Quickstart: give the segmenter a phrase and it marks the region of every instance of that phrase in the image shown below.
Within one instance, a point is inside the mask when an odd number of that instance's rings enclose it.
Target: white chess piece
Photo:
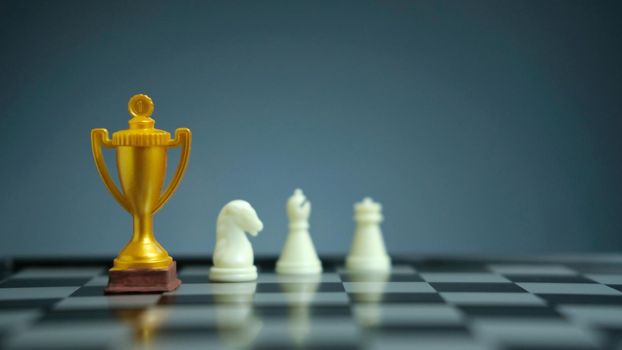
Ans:
[[[252,246],[245,233],[255,236],[263,229],[263,224],[252,207],[248,202],[241,200],[234,200],[225,205],[220,212],[217,219],[216,238],[216,243],[213,255],[213,265],[210,270],[209,277],[212,281],[233,282],[252,281],[257,279],[257,270],[254,264],[254,255]]]
[[[351,271],[377,271],[375,272],[389,271],[391,266],[391,262],[390,258],[387,254],[380,226],[380,224],[383,220],[381,204],[374,202],[371,198],[367,197],[362,201],[354,205],[356,227],[351,248],[346,260],[346,268]]]
[[[315,249],[309,233],[309,218],[311,210],[311,204],[304,195],[301,189],[296,189],[287,202],[287,211],[289,219],[289,232],[279,258],[276,265],[276,272],[282,274],[318,274],[322,272],[322,266]]]

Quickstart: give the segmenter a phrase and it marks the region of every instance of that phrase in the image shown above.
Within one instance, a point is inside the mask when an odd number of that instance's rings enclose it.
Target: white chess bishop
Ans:
[[[306,198],[301,189],[296,189],[291,197],[287,200],[287,210],[289,221],[289,232],[284,245],[280,256],[276,264],[276,271],[280,274],[318,274],[322,272],[322,266],[309,233],[309,218],[311,210],[311,204]]]
[[[358,272],[385,272],[390,270],[391,266],[391,262],[390,258],[387,254],[380,226],[380,224],[383,220],[382,207],[379,203],[374,202],[371,198],[367,197],[362,202],[354,204],[354,219],[356,223],[356,227],[351,248],[346,260],[346,268],[351,271]]]
[[[229,282],[235,282],[252,281],[257,279],[257,270],[254,264],[254,254],[252,246],[245,233],[255,236],[263,229],[263,225],[256,212],[248,202],[241,200],[234,200],[225,205],[220,212],[217,219],[216,236],[216,243],[213,255],[213,265],[210,270],[209,274],[209,278],[214,281]]]

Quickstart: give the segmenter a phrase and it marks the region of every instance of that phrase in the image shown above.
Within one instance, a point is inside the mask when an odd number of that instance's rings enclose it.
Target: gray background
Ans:
[[[250,200],[264,222],[265,230],[252,241],[258,254],[278,254],[286,233],[285,201],[296,186],[302,187],[313,204],[311,231],[320,254],[346,254],[353,234],[352,204],[367,194],[383,203],[386,220],[382,228],[391,254],[458,253],[529,253],[621,250],[622,246],[622,123],[621,119],[622,37],[620,1],[394,1],[372,2],[313,1],[305,2],[16,1],[0,3],[0,119],[1,137],[0,255],[114,255],[130,237],[131,221],[102,185],[91,156],[89,129],[104,126],[112,132],[127,127],[127,99],[141,91],[155,99],[157,127],[171,131],[182,126],[192,128],[194,140],[190,163],[182,185],[156,218],[156,235],[172,255],[211,255],[216,217],[221,206],[235,198]],[[108,152],[109,165],[114,166],[113,153]]]

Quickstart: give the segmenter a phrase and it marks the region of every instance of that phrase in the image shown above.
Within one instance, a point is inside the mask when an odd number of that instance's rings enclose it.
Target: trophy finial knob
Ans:
[[[129,120],[130,129],[142,129],[153,128],[156,122],[150,117],[154,110],[154,104],[150,97],[144,94],[138,94],[131,97],[128,103],[128,109],[130,113],[134,117]]]
[[[136,94],[130,98],[128,104],[128,108],[130,113],[133,117],[142,118],[150,118],[154,110],[154,104],[151,98],[144,94]]]

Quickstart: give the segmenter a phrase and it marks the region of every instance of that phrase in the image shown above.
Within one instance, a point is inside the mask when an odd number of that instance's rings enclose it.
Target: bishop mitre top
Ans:
[[[313,274],[318,274],[322,272],[322,266],[309,233],[309,219],[311,211],[311,204],[306,198],[301,189],[296,189],[287,202],[286,207],[289,220],[289,232],[280,256],[276,265],[276,272],[282,274],[298,274],[302,275]]]
[[[309,226],[309,219],[311,211],[311,204],[306,198],[301,189],[297,188],[294,192],[292,196],[288,199],[287,204],[287,212],[289,220],[289,230],[308,230]]]
[[[380,227],[380,223],[383,221],[382,208],[381,204],[373,201],[371,198],[367,197],[360,202],[354,204],[354,219],[356,226],[351,248],[346,260],[346,265],[347,269],[355,272],[359,271],[364,272],[370,271],[383,272],[389,271],[391,266],[391,258],[387,255],[385,245]]]

